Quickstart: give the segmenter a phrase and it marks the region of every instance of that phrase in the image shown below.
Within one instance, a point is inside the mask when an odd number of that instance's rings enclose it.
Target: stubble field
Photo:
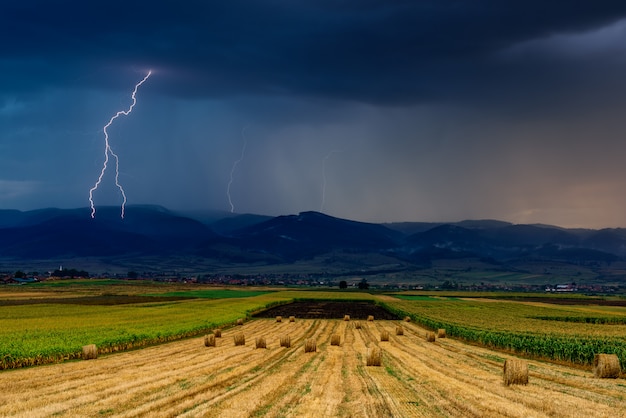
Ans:
[[[432,343],[423,338],[427,331],[415,324],[398,321],[360,321],[361,328],[357,330],[355,321],[319,319],[298,319],[294,322],[256,319],[224,331],[214,347],[205,347],[202,336],[123,353],[112,354],[94,359],[0,372],[0,416],[42,417],[47,416],[108,416],[131,417],[149,416],[282,417],[451,417],[607,417],[626,416],[626,386],[623,379],[595,379],[589,370],[529,360],[529,385],[504,386],[501,367],[509,355],[464,343],[450,338],[441,338]],[[381,347],[383,354],[381,367],[366,366],[366,352],[371,347]],[[317,341],[317,352],[305,354],[303,346],[308,337]],[[245,346],[234,346],[234,336],[239,333],[245,334]],[[286,335],[291,338],[291,348],[280,347],[279,340]],[[255,348],[256,337],[266,338],[267,349]],[[330,345],[333,333],[341,336],[340,346]],[[389,342],[379,341],[382,331],[390,332]],[[395,335],[397,325],[403,325],[404,335]]]

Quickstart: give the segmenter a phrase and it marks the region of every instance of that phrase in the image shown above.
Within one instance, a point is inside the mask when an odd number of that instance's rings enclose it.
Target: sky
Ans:
[[[131,107],[133,89],[151,70],[150,77],[138,88],[132,113],[115,118],[107,130],[110,149],[119,157],[119,181],[130,204],[157,204],[173,210],[218,210],[281,216],[312,210],[347,219],[371,222],[414,221],[443,222],[470,219],[496,219],[517,223],[538,223],[585,228],[626,227],[626,5],[623,1],[441,0],[236,0],[132,1],[21,0],[0,2],[0,197],[0,209],[89,208],[89,191],[95,186],[108,154],[108,166],[93,196],[94,207],[123,204],[123,197],[116,185],[113,155],[105,153],[105,126],[114,115]]]

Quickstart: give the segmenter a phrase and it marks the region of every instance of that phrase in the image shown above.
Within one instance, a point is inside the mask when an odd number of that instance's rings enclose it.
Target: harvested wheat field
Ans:
[[[623,379],[597,379],[591,371],[528,360],[529,380],[527,385],[504,385],[502,372],[505,359],[514,357],[447,338],[429,342],[425,338],[426,330],[412,323],[397,321],[363,322],[358,330],[352,321],[311,319],[277,323],[274,319],[258,319],[224,331],[214,347],[206,347],[200,337],[124,353],[99,356],[95,359],[0,372],[0,416],[41,417],[49,416],[190,417],[472,417],[607,417],[626,416],[626,385]],[[365,366],[368,348],[379,347],[382,351],[381,366]],[[305,353],[304,342],[311,337],[318,344],[315,352]],[[239,333],[245,334],[245,346],[235,346],[232,339]],[[265,337],[267,349],[255,349],[255,338]],[[331,337],[336,334],[341,336],[341,345],[331,346]],[[281,347],[280,341],[290,336],[290,347]],[[389,332],[389,341],[379,342],[382,332]],[[394,331],[400,323],[405,335],[396,335]]]

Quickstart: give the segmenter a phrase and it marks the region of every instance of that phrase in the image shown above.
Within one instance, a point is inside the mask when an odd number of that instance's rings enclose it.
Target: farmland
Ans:
[[[430,343],[424,339],[425,330],[415,324],[396,321],[361,322],[361,328],[357,330],[353,321],[331,320],[297,320],[293,322],[258,319],[224,331],[214,347],[205,347],[200,337],[178,341],[134,351],[103,356],[97,359],[0,372],[0,416],[118,416],[127,417],[150,416],[248,416],[289,417],[312,416],[343,417],[483,416],[536,417],[555,416],[576,417],[583,411],[586,417],[612,417],[626,414],[623,379],[593,379],[588,371],[530,360],[530,380],[527,386],[503,386],[502,381],[502,363],[511,356],[446,338]],[[381,347],[383,355],[381,368],[364,366],[367,349],[375,346]],[[317,352],[304,353],[303,344],[308,337],[317,340]],[[267,339],[267,349],[255,349],[254,340],[261,335]],[[245,346],[234,346],[233,336],[242,332],[246,338]],[[285,334],[291,337],[291,348],[279,347],[279,339]],[[391,334],[389,342],[380,342],[380,333],[386,330]],[[330,345],[333,334],[341,335],[340,346]],[[404,324],[404,335],[394,335],[397,324]]]
[[[167,303],[148,304],[128,306],[91,306],[43,304],[34,309],[32,305],[2,307],[2,329],[0,343],[2,368],[7,368],[41,364],[80,357],[81,347],[87,343],[95,343],[104,351],[117,351],[159,343],[194,335],[217,326],[221,323],[233,322],[247,310],[259,306],[245,299],[238,299],[229,303],[202,300],[177,304]],[[217,318],[220,322],[212,322],[212,318]]]
[[[274,304],[287,302],[297,297],[309,297],[313,292],[297,292],[238,291],[223,289],[196,289],[193,293],[187,288],[180,290],[176,286],[150,285],[126,285],[110,286],[87,281],[87,283],[68,284],[60,283],[50,286],[9,289],[0,295],[0,369],[24,367],[80,358],[83,344],[96,344],[101,352],[107,353],[127,350],[194,336],[218,327],[234,323],[237,319]],[[331,292],[314,292],[316,298],[334,298],[338,294]],[[369,294],[353,293],[351,299],[373,299]],[[129,303],[129,298],[136,303]]]
[[[245,292],[204,288],[110,285],[103,287],[87,286],[25,287],[0,292],[0,301],[12,303],[0,307],[0,347],[6,369],[11,360],[16,367],[80,358],[82,345],[96,343],[101,354],[94,360],[80,360],[0,372],[0,416],[346,416],[537,416],[581,416],[626,416],[626,386],[623,379],[594,379],[587,359],[562,359],[524,350],[506,341],[543,342],[543,347],[569,338],[584,347],[594,347],[594,341],[608,341],[619,349],[624,339],[625,307],[584,304],[566,306],[534,301],[511,301],[460,297],[456,295],[374,295],[356,292],[302,291]],[[310,301],[316,299],[342,301],[345,310],[335,309],[336,314],[350,314],[346,300],[374,301],[414,320],[409,323],[397,320],[356,321],[354,312],[351,320],[298,318],[294,321],[250,317],[261,308],[296,299]],[[504,386],[502,372],[504,360],[517,358],[519,352],[529,366],[529,385]],[[106,305],[82,303],[103,296],[108,300],[136,296],[133,303]],[[367,351],[375,347],[382,349],[382,366],[366,366]],[[425,333],[445,323],[449,337],[427,342]],[[203,336],[218,327],[223,330],[214,347],[205,347]],[[470,342],[495,336],[505,343],[499,347],[494,341],[477,345]],[[311,353],[303,352],[306,340],[314,339],[318,349]],[[263,337],[268,348],[256,348],[255,339]],[[246,337],[243,346],[234,345],[237,334]],[[280,341],[288,336],[292,346],[282,348]],[[237,318],[248,318],[242,327],[233,325]],[[403,335],[396,335],[397,326],[402,326]],[[380,340],[388,334],[389,342]]]
[[[390,309],[410,315],[424,326],[434,329],[445,327],[450,335],[491,347],[509,350],[527,355],[572,363],[590,365],[596,353],[612,353],[618,355],[624,368],[626,360],[626,307],[621,307],[586,304],[581,300],[578,305],[564,305],[542,302],[525,302],[484,299],[467,299],[455,297],[410,296],[402,295],[403,301],[391,300]],[[574,322],[576,326],[564,326],[564,322]]]

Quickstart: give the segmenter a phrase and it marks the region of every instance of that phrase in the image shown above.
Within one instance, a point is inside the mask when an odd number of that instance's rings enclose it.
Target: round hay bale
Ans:
[[[621,368],[619,359],[616,354],[596,354],[594,358],[593,365],[593,371],[594,377],[599,378],[618,378],[621,373]]]
[[[237,346],[241,346],[245,345],[245,336],[243,333],[239,333],[235,335],[234,336],[234,345]]]
[[[348,314],[344,315],[344,319],[342,320],[346,321],[350,321],[350,315],[346,315]]]
[[[313,338],[307,338],[305,342],[304,349],[305,353],[314,352],[316,352],[316,340]]]
[[[357,320],[354,324],[355,329],[361,329],[361,323],[358,321]]]
[[[372,315],[368,315],[367,320],[368,321],[374,321],[374,316]]]
[[[282,322],[282,316],[276,316],[276,322],[280,322],[278,323]]]
[[[215,338],[221,338],[222,334],[222,333],[221,329],[216,329],[214,330],[213,331],[214,336],[215,334]]]
[[[389,341],[389,331],[385,330],[382,330],[380,334],[380,340],[383,341]]]
[[[239,318],[238,320],[237,318],[236,325],[241,326],[243,325],[244,321],[244,319],[243,318]]]
[[[525,385],[528,384],[528,365],[525,361],[517,359],[507,359],[504,364],[503,369],[503,375],[504,385],[508,386],[512,384],[521,384]]]
[[[263,337],[258,337],[256,338],[255,339],[255,347],[258,349],[263,348],[267,348],[266,343],[266,339]]]
[[[438,329],[437,334],[437,338],[446,338],[446,330],[444,329]]]
[[[289,318],[289,322],[295,322],[295,316],[290,316]]]
[[[405,316],[404,319],[405,322],[411,322],[411,318],[409,316]]]
[[[436,339],[435,334],[434,332],[427,332],[426,335],[426,340],[429,342],[435,342]]]
[[[209,334],[204,337],[204,345],[207,347],[215,347],[216,345],[216,343],[215,334]]]
[[[331,346],[340,346],[340,344],[341,338],[339,334],[333,334],[331,337]]]
[[[288,335],[286,336],[282,336],[280,339],[280,346],[283,347],[290,348],[291,346],[290,336]]]
[[[98,350],[96,345],[94,344],[90,344],[82,347],[82,358],[85,360],[92,359],[96,359],[98,355]]]
[[[382,364],[382,351],[379,347],[375,346],[368,348],[366,356],[366,365],[369,366],[381,366]]]
[[[404,335],[404,327],[403,329],[402,325],[398,325],[397,327],[396,325],[396,331],[395,331],[397,336],[401,336]]]

